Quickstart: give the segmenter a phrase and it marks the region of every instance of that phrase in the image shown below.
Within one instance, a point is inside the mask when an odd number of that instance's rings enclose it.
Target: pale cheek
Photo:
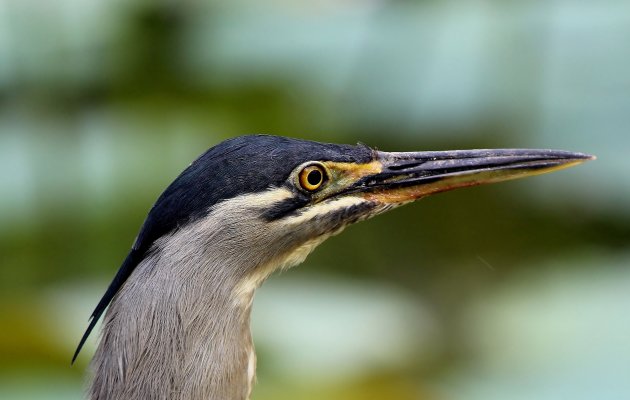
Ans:
[[[292,252],[285,257],[279,264],[279,269],[287,269],[297,265],[303,262],[310,253],[320,244],[325,240],[326,240],[327,236],[311,240],[300,246]]]

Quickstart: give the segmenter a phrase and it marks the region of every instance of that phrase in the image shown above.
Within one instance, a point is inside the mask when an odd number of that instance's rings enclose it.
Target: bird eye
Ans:
[[[324,182],[326,175],[324,167],[319,165],[309,165],[302,169],[299,174],[299,183],[302,188],[308,191],[314,191],[320,188]]]

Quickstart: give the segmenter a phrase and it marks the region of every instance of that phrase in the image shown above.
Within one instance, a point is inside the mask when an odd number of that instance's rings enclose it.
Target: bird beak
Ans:
[[[503,181],[541,174],[570,167],[596,158],[594,156],[566,151],[517,149],[498,149],[496,150],[471,150],[416,152],[377,152],[376,163],[380,164],[379,172],[365,176],[354,185],[356,191],[361,192],[362,196],[369,200],[387,204],[399,204],[415,200],[433,194],[459,188]]]

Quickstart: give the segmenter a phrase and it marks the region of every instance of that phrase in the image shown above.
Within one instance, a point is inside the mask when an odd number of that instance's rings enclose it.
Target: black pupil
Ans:
[[[322,175],[321,171],[317,170],[313,170],[309,172],[307,176],[307,180],[309,184],[315,186],[319,184],[322,180]]]

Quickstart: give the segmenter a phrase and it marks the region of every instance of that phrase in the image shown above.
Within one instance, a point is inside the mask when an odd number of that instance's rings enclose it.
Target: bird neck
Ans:
[[[166,248],[152,254],[139,265],[113,300],[104,319],[101,340],[92,363],[94,376],[90,389],[91,400],[120,399],[134,400],[147,399],[176,399],[183,400],[202,399],[243,400],[249,398],[255,369],[255,356],[251,338],[249,323],[254,289],[244,291],[238,280],[227,272],[233,269],[206,255],[176,256]]]
[[[250,211],[252,203],[268,204],[272,200],[285,199],[291,193],[284,189],[215,205],[207,217],[179,228],[175,232],[157,240],[142,262],[137,266],[113,299],[104,318],[101,340],[92,363],[94,377],[90,390],[92,400],[124,399],[129,400],[151,399],[196,400],[246,400],[249,396],[255,373],[255,358],[249,326],[251,306],[255,290],[273,271],[297,265],[320,243],[333,232],[313,232],[298,222],[311,216],[299,216],[289,234],[286,226],[269,227],[269,222],[260,216],[260,210]]]

